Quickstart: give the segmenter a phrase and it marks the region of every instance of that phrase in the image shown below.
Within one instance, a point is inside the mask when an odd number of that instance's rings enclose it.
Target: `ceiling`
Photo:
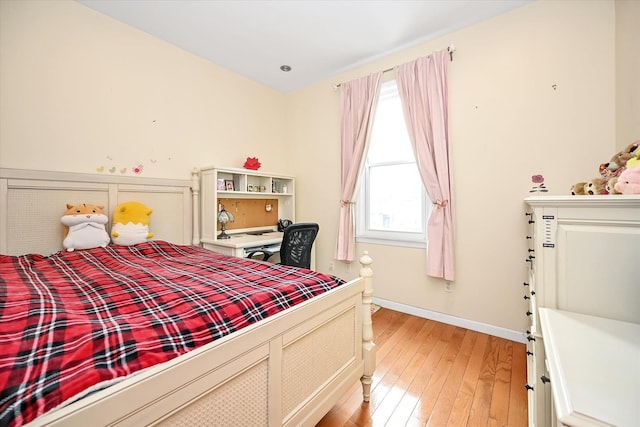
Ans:
[[[389,0],[129,0],[77,0],[83,4],[239,74],[283,93],[293,92],[311,84],[327,79],[376,59],[444,35],[521,6],[534,0]],[[286,64],[292,68],[289,72],[280,71],[280,66]]]

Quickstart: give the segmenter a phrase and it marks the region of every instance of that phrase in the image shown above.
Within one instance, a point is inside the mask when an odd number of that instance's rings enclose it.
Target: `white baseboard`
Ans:
[[[526,343],[526,338],[523,332],[511,330],[466,319],[442,313],[432,311],[391,301],[374,297],[372,299],[373,303],[385,308],[420,317],[452,325],[479,332],[509,340],[521,343]]]

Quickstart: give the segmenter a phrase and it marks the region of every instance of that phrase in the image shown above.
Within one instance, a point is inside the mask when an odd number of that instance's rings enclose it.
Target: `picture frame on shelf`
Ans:
[[[226,191],[234,191],[234,184],[233,180],[224,180],[225,187]]]
[[[217,179],[217,190],[225,190],[226,188],[225,184],[225,180],[223,179]]]

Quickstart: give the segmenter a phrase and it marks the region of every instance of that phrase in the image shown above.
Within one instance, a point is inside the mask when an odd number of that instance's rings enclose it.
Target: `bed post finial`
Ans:
[[[199,193],[200,189],[199,170],[198,168],[193,168],[191,172],[192,205],[192,245],[200,245],[200,237],[199,226],[200,222],[199,217]]]
[[[375,359],[376,349],[373,340],[373,335],[371,311],[371,306],[373,291],[372,277],[373,273],[371,267],[372,259],[366,250],[360,259],[361,267],[359,275],[364,281],[363,300],[363,329],[362,333],[363,347],[364,372],[361,380],[363,388],[363,400],[367,403],[370,399],[370,395],[372,378],[376,363]]]

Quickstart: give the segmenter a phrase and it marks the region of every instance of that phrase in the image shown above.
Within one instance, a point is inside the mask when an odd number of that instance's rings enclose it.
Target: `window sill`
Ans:
[[[425,242],[409,241],[392,240],[377,238],[368,237],[356,236],[356,243],[365,243],[381,245],[390,246],[405,247],[412,248],[425,249],[427,245]]]

